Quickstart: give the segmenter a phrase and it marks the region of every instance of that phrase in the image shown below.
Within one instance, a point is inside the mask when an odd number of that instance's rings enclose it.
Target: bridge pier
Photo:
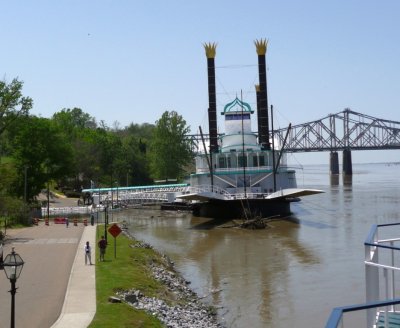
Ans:
[[[330,174],[333,175],[338,175],[339,173],[339,162],[338,153],[336,152],[331,152],[330,155]]]
[[[346,149],[344,150],[343,151],[343,175],[352,175],[352,164],[351,151],[350,149]]]

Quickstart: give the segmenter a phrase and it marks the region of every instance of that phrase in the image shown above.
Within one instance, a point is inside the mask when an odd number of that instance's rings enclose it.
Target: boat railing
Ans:
[[[400,296],[397,288],[396,290],[396,283],[400,278],[400,238],[397,237],[400,235],[400,223],[373,225],[364,243],[365,251],[365,256],[366,298],[367,303],[379,300],[389,300],[394,299]],[[373,310],[367,310],[367,323],[371,326],[375,319],[375,314]],[[392,311],[396,312],[399,310],[392,307]]]
[[[400,313],[391,310],[394,306],[400,304],[400,298],[396,299],[384,301],[379,301],[368,303],[334,308],[324,328],[351,327],[373,327],[386,328],[399,327],[398,323],[400,322]],[[366,318],[363,314],[364,311],[372,311],[375,315],[373,325],[369,325],[365,322]]]
[[[192,193],[211,192],[223,195],[226,199],[232,200],[239,199],[237,200],[250,199],[260,199],[264,198],[269,194],[263,193],[230,193],[224,189],[221,188],[217,186],[205,185],[198,185],[200,186],[192,187],[188,186],[185,191],[182,192],[183,194],[188,193]]]
[[[221,188],[215,185],[214,186],[208,185],[199,185],[197,186],[188,186],[182,190],[182,194],[196,193],[207,192],[211,192],[223,195],[227,198],[231,198],[232,194],[231,194],[224,189]]]
[[[233,200],[234,199],[242,199],[240,200],[247,199],[262,199],[269,195],[267,194],[269,193],[246,193],[242,192],[244,193],[239,193],[231,194]]]
[[[185,191],[187,185],[180,186],[175,186],[167,187],[163,186],[159,188],[156,187],[139,189],[123,190],[125,191],[117,193],[115,192],[108,192],[100,195],[100,201],[102,204],[106,204],[113,207],[114,205],[121,206],[127,206],[139,204],[156,204],[168,202],[168,194],[171,193],[177,192],[181,193],[184,189]]]
[[[272,166],[264,166],[250,167],[250,166],[245,168],[246,172],[268,171],[272,171]],[[229,168],[216,168],[214,172],[223,173],[238,172],[238,170],[242,171],[244,167],[231,167]],[[203,167],[205,168],[197,168],[196,173],[198,174],[205,173],[209,173],[209,168],[207,167]],[[282,171],[285,170],[294,169],[294,167],[290,167],[286,165],[282,165],[278,168]]]
[[[341,318],[345,312],[353,312],[361,310],[365,310],[364,323],[363,327],[395,327],[389,324],[395,320],[398,324],[396,327],[400,327],[400,307],[395,305],[400,304],[400,286],[396,286],[396,282],[400,281],[400,237],[400,223],[373,225],[364,243],[365,253],[365,258],[364,262],[365,266],[366,304],[334,309],[326,327],[332,328],[337,327],[341,323],[344,328],[343,322]],[[335,310],[338,320],[333,320]],[[337,322],[336,326],[333,322]],[[348,326],[353,328],[353,325]]]

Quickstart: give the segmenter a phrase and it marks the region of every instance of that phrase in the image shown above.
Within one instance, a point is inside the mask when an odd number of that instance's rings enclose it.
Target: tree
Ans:
[[[73,149],[71,161],[73,162],[71,176],[64,179],[60,183],[62,187],[66,187],[74,189],[78,189],[82,186],[87,186],[90,182],[90,180],[98,177],[98,173],[94,172],[98,170],[98,150],[96,138],[96,132],[97,124],[95,118],[84,112],[79,108],[65,108],[54,114],[52,120],[60,131],[64,134],[65,138]]]
[[[160,119],[156,123],[151,140],[149,154],[151,175],[155,179],[161,179],[174,178],[181,179],[184,175],[184,168],[192,159],[192,155],[189,142],[187,141],[185,136],[190,132],[190,128],[186,125],[186,121],[177,112],[173,111],[169,112],[165,111]]]
[[[0,137],[8,127],[19,117],[27,114],[32,107],[33,103],[32,99],[29,97],[23,97],[22,92],[23,82],[17,79],[13,79],[11,83],[8,84],[4,81],[0,81]]]
[[[33,116],[29,116],[18,120],[17,126],[13,127],[13,151],[12,156],[19,178],[13,188],[13,195],[21,197],[24,193],[25,186],[24,182],[25,168],[27,168],[27,199],[31,200],[52,180],[56,181],[61,178],[67,176],[71,173],[72,165],[72,150],[70,145],[51,120],[44,118],[40,118]]]
[[[130,185],[147,185],[152,183],[148,170],[147,155],[146,157],[145,145],[146,145],[142,139],[134,136],[130,135],[123,139],[123,143],[122,146],[125,162],[124,166],[126,175],[120,177],[126,177],[126,183]]]
[[[136,185],[147,185],[152,183],[152,179],[150,177],[147,152],[149,141],[151,139],[154,128],[154,124],[145,123],[141,124],[136,124],[132,123],[128,126],[116,133],[122,138],[122,144],[125,163],[125,169],[124,173],[120,178],[121,184]]]
[[[15,185],[16,181],[17,183],[18,175],[14,165],[9,161],[0,165],[0,197],[9,194],[10,187],[14,185]]]
[[[54,114],[52,118],[60,127],[63,127],[63,130],[71,136],[76,132],[82,129],[95,129],[97,126],[96,120],[89,114],[82,111],[82,109],[76,107],[72,109],[66,108],[62,109],[61,111]]]

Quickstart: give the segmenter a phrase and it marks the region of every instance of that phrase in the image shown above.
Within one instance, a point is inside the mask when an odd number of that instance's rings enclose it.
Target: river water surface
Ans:
[[[150,243],[159,251],[167,254],[175,263],[176,268],[191,284],[192,289],[205,301],[218,308],[220,319],[229,327],[324,327],[333,307],[365,302],[364,242],[372,224],[399,222],[400,165],[378,164],[353,165],[353,177],[345,181],[341,175],[334,178],[329,176],[328,166],[305,166],[302,171],[297,171],[298,187],[323,189],[326,193],[302,198],[301,202],[292,204],[293,217],[270,223],[270,228],[263,230],[245,230],[229,227],[229,223],[221,226],[209,219],[192,217],[189,213],[142,209],[125,211],[113,215],[128,221],[131,233],[138,239]]]

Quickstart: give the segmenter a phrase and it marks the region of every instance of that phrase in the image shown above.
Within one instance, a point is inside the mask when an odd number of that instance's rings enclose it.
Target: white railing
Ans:
[[[182,190],[182,194],[197,193],[207,192],[211,192],[223,195],[227,198],[230,198],[232,195],[224,189],[221,188],[215,185],[214,186],[208,185],[200,185],[195,187],[193,186],[189,186]]]
[[[272,171],[272,166],[264,166],[252,167],[248,166],[250,167],[245,167],[245,171],[247,172],[268,171]],[[213,171],[219,173],[239,172],[243,170],[243,167],[231,167],[229,168],[217,168]],[[292,169],[296,169],[296,167],[292,166],[282,165],[278,167],[280,171],[284,171]],[[203,167],[205,168],[198,168],[196,169],[196,173],[209,173],[209,168],[207,167]]]
[[[398,243],[400,238],[385,238],[379,239],[379,233],[387,235],[395,233],[400,234],[400,224],[373,225],[367,239],[364,244],[365,246],[365,257],[366,287],[366,301],[371,302],[383,300],[390,300],[394,299],[400,295],[396,288],[396,282],[400,277],[400,262],[395,259],[400,257],[400,248]],[[367,319],[368,327],[374,323],[376,319],[376,313],[372,309],[367,311]],[[394,306],[391,306],[390,311],[397,312]]]
[[[50,216],[64,215],[73,214],[89,214],[93,212],[92,206],[78,206],[76,207],[50,207],[48,210],[46,206],[41,208],[42,215],[43,217],[47,217],[48,212]]]
[[[345,313],[350,314],[366,310],[365,323],[359,326],[370,328],[384,327],[385,328],[399,326],[400,318],[399,303],[400,305],[400,289],[396,284],[400,279],[400,249],[399,245],[400,239],[400,223],[391,224],[373,225],[364,244],[365,250],[365,258],[364,262],[365,266],[366,304],[361,304],[336,308],[332,312],[330,317],[325,327],[328,328],[345,327],[343,318]],[[379,238],[379,234],[385,235],[386,238]],[[349,327],[354,327],[354,324],[350,324]]]

